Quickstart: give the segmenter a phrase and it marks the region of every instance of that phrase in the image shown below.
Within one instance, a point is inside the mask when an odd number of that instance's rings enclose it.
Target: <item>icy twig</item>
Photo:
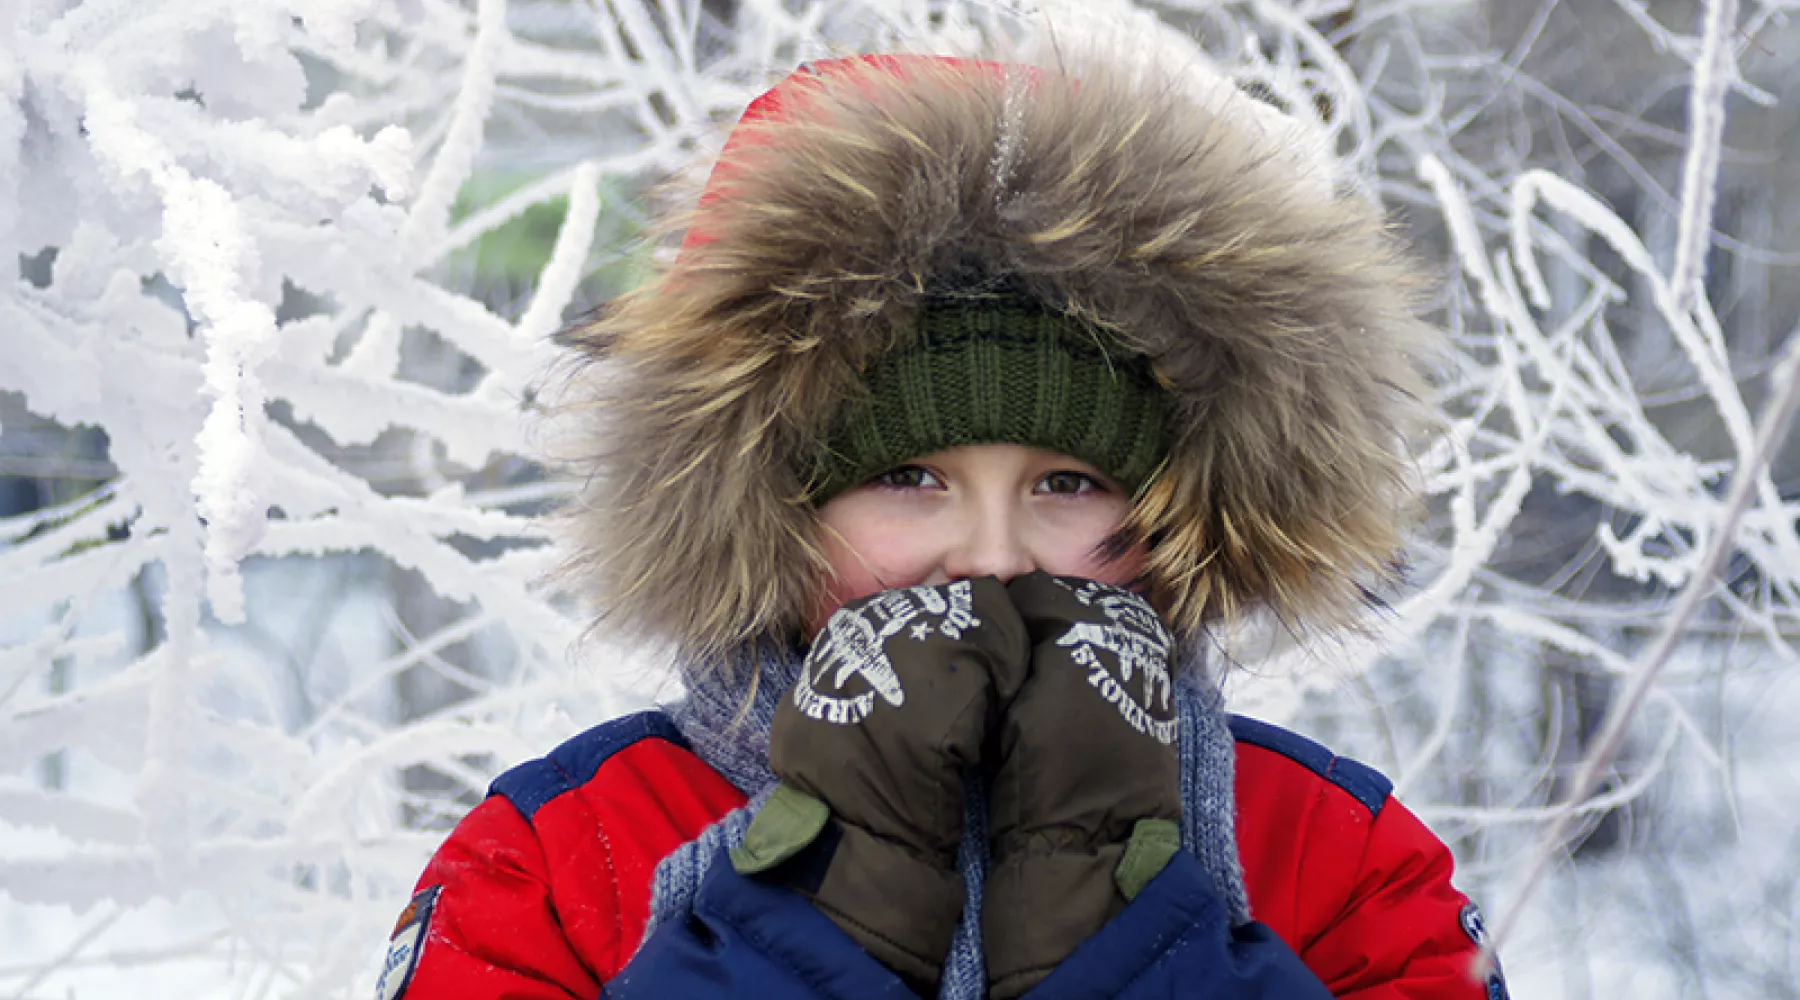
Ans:
[[[509,36],[506,21],[507,0],[477,0],[474,37],[469,46],[447,133],[416,195],[400,239],[407,259],[420,268],[433,262],[427,253],[441,244],[455,198],[473,168],[492,103],[498,63]]]
[[[24,979],[11,996],[11,1000],[23,1000],[52,975],[68,966],[74,961],[123,916],[125,911],[110,902],[102,905],[99,917],[94,920],[57,955],[43,963]]]
[[[517,324],[516,337],[527,347],[536,347],[561,325],[562,313],[572,298],[592,246],[600,204],[598,196],[599,175],[592,161],[578,165],[569,178],[567,210],[548,261],[540,273],[537,293]]]
[[[85,69],[88,103],[87,126],[96,148],[124,181],[144,172],[152,182],[163,205],[162,242],[173,273],[198,317],[208,352],[203,374],[214,401],[198,434],[198,467],[192,484],[199,512],[208,524],[205,539],[208,596],[216,614],[226,622],[242,621],[243,610],[238,564],[259,539],[265,520],[266,499],[258,453],[266,419],[263,409],[265,394],[255,369],[272,352],[275,332],[274,313],[246,288],[259,265],[236,202],[217,182],[192,176],[178,164],[172,150],[137,125],[131,104],[115,95],[101,68],[92,64]]]
[[[1576,805],[1565,803],[1540,808],[1512,805],[1496,808],[1479,808],[1444,806],[1421,806],[1418,815],[1429,822],[1455,822],[1479,824],[1486,827],[1536,823],[1548,820],[1572,823],[1579,819],[1603,814],[1640,799],[1665,772],[1669,758],[1680,738],[1689,729],[1681,723],[1672,721],[1664,730],[1661,738],[1636,775],[1603,794],[1593,796]],[[1492,945],[1496,950],[1501,942],[1497,934]]]
[[[1701,48],[1690,84],[1689,115],[1689,138],[1683,170],[1680,214],[1675,256],[1669,279],[1678,307],[1687,308],[1704,290],[1705,260],[1710,238],[1725,119],[1725,99],[1736,72],[1733,32],[1736,26],[1737,0],[1707,0]]]

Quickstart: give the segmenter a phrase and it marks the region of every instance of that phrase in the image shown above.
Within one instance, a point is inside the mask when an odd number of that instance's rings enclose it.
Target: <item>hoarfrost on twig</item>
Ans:
[[[1271,152],[1318,166],[1308,197],[1350,192],[1405,212],[1444,282],[1435,310],[1452,340],[1432,398],[1444,432],[1416,457],[1431,516],[1409,552],[1410,587],[1379,598],[1367,630],[1345,636],[1290,635],[1278,621],[1219,637],[1218,653],[1251,663],[1227,684],[1234,709],[1314,728],[1388,768],[1416,811],[1455,843],[1470,892],[1515,900],[1577,827],[1665,794],[1673,774],[1723,788],[1735,824],[1738,747],[1693,689],[1703,677],[1723,690],[1746,656],[1792,663],[1800,569],[1790,473],[1764,461],[1792,403],[1794,334],[1765,417],[1753,419],[1744,376],[1773,351],[1745,347],[1751,307],[1791,324],[1767,267],[1789,258],[1727,229],[1726,97],[1768,102],[1745,46],[1783,26],[1777,4],[1708,3],[1697,39],[1668,31],[1637,0],[1618,0],[1608,12],[1688,81],[1688,131],[1625,118],[1533,75],[1530,44],[1554,38],[1547,5],[1513,53],[1463,43],[1466,10],[1393,2],[860,0],[544,4],[529,0],[283,0],[246,4],[86,2],[22,7],[0,75],[0,252],[24,277],[0,287],[0,357],[0,408],[8,443],[55,426],[109,477],[0,524],[0,909],[97,908],[79,918],[18,921],[45,930],[19,954],[0,945],[0,993],[49,995],[175,968],[206,968],[219,995],[365,995],[375,953],[427,855],[498,770],[666,689],[648,652],[584,648],[590,667],[570,669],[584,615],[544,581],[561,550],[537,512],[575,490],[536,462],[527,414],[565,315],[615,291],[637,260],[643,184],[706,154],[751,96],[798,61],[904,38],[930,51],[962,51],[991,31],[1025,54],[1127,34],[1214,100],[1272,99]],[[1514,903],[1499,926],[1511,949],[1541,946],[1546,909]],[[1548,533],[1579,530],[1566,566],[1519,570]],[[1605,731],[1582,733],[1587,686],[1609,692]],[[998,188],[1031,150],[1005,142],[990,153]],[[1686,144],[1654,163],[1630,129]],[[1607,168],[1624,177],[1632,199],[1601,188]]]

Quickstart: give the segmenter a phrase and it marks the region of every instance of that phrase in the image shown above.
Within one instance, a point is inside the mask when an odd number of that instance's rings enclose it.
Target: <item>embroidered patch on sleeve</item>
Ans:
[[[410,984],[422,953],[441,886],[432,886],[415,895],[396,922],[376,986],[376,1000],[401,1000]]]
[[[1489,943],[1484,918],[1478,906],[1473,902],[1469,902],[1460,910],[1459,919],[1462,928],[1467,936],[1480,948],[1486,949]],[[1486,1000],[1510,1000],[1509,995],[1497,955],[1495,955],[1493,968],[1485,980]]]

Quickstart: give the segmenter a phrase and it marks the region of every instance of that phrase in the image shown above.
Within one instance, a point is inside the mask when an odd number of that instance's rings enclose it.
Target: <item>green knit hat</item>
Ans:
[[[873,476],[925,454],[959,446],[987,443],[1014,443],[1068,454],[1093,465],[1133,494],[1151,477],[1167,454],[1168,393],[1158,382],[1146,356],[1130,351],[1103,330],[1016,294],[934,298],[922,309],[913,342],[878,359],[863,376],[867,393],[845,405],[832,427],[828,449],[813,472],[811,496],[818,505]]]

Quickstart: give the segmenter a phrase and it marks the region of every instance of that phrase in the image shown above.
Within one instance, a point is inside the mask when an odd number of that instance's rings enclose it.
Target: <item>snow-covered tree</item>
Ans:
[[[1460,852],[1464,887],[1519,920],[1502,951],[1518,995],[1677,996],[1697,983],[1734,996],[1791,996],[1800,856],[1791,755],[1800,587],[1800,446],[1780,435],[1793,385],[1800,205],[1786,152],[1800,133],[1792,1],[1411,0],[468,0],[23,0],[0,23],[0,258],[20,262],[0,293],[0,994],[365,996],[389,925],[434,845],[500,769],[667,690],[652,655],[580,642],[588,611],[544,581],[560,550],[541,514],[574,491],[540,393],[560,326],[629,285],[654,248],[641,237],[651,185],[706,159],[745,102],[804,58],[895,43],[963,51],[989,33],[1029,47],[1127,21],[1176,57],[1207,57],[1300,121],[1337,158],[1339,179],[1392,212],[1444,279],[1435,308],[1455,350],[1435,389],[1445,433],[1418,465],[1433,502],[1404,588],[1358,637],[1296,640],[1273,626],[1219,637],[1238,662],[1232,707],[1303,728],[1375,763]],[[1539,854],[1559,863],[1533,895],[1524,884]]]

